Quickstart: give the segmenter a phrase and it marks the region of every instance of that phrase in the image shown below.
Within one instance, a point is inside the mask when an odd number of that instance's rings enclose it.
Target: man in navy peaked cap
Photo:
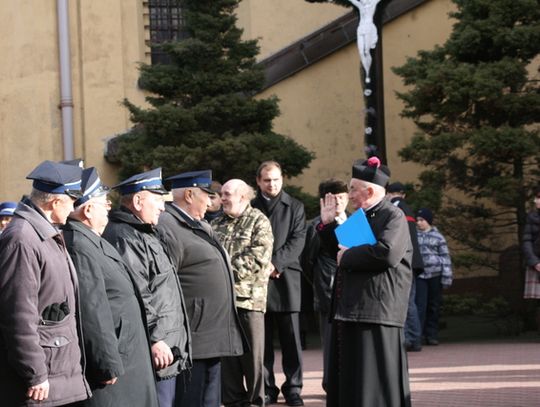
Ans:
[[[76,272],[66,250],[64,240],[56,225],[62,225],[73,208],[74,200],[81,196],[81,168],[45,160],[26,177],[34,182],[31,193],[18,204],[12,220],[0,237],[0,377],[0,394],[5,405],[25,405],[43,401],[52,406],[65,405],[89,398],[91,392],[83,375],[77,330],[78,306]]]
[[[161,167],[130,177],[113,187],[121,196],[119,209],[111,211],[108,224],[103,235],[119,252],[127,266],[128,271],[141,294],[144,305],[149,330],[153,363],[158,379],[157,388],[160,407],[174,407],[176,388],[176,376],[182,371],[190,367],[190,333],[183,295],[175,268],[162,246],[155,228],[164,209],[163,195],[167,193],[162,183]]]
[[[167,204],[157,227],[165,247],[177,270],[185,297],[188,315],[194,315],[190,322],[192,330],[193,368],[177,381],[177,407],[219,407],[221,403],[221,357],[242,355],[244,351],[242,334],[235,304],[234,280],[228,256],[208,223],[203,219],[209,204],[209,194],[214,193],[211,189],[212,175],[210,170],[188,172],[176,175],[166,180],[171,183],[173,202]]]
[[[75,203],[75,209],[70,215],[64,228],[64,238],[78,275],[80,285],[81,313],[84,317],[82,321],[86,365],[85,374],[94,396],[84,403],[84,407],[103,406],[157,407],[158,403],[150,349],[147,338],[142,297],[134,284],[120,255],[114,247],[101,236],[108,222],[108,213],[111,208],[111,203],[107,198],[109,188],[102,184],[96,169],[92,167],[84,170],[82,177],[82,188],[83,194]]]
[[[0,203],[0,233],[6,228],[8,224],[11,220],[15,210],[17,206],[16,202],[7,201],[5,202]]]

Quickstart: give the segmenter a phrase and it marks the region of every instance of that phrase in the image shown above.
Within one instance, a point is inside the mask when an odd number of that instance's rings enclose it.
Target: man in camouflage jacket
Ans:
[[[223,246],[230,254],[235,280],[236,303],[241,323],[250,343],[250,351],[241,356],[222,359],[222,386],[223,402],[225,406],[264,406],[264,371],[263,367],[264,355],[264,313],[266,309],[267,289],[273,245],[273,236],[270,222],[260,210],[251,207],[250,201],[254,195],[253,190],[243,181],[234,178],[222,186],[222,199],[224,214],[211,222]]]

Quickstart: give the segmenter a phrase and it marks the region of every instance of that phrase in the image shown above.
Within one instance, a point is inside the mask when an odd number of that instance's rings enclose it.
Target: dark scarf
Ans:
[[[257,193],[257,198],[262,204],[262,206],[266,215],[269,216],[271,215],[277,204],[281,199],[281,198],[283,191],[280,191],[278,195],[272,198],[268,199],[267,197],[263,196],[262,192],[259,189]]]

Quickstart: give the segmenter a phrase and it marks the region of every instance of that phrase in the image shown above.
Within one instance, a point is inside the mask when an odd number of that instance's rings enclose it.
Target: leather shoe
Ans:
[[[299,394],[295,393],[293,393],[286,397],[286,404],[289,406],[302,406],[305,404]]]
[[[270,406],[268,405],[276,404],[277,402],[277,398],[276,396],[272,396],[266,393],[264,403],[265,401],[265,406]]]
[[[439,341],[436,339],[431,338],[427,338],[426,343],[426,344],[431,346],[435,346],[439,345]]]
[[[409,352],[418,352],[422,350],[422,349],[421,345],[416,344],[412,344],[408,343],[406,345],[406,351]]]

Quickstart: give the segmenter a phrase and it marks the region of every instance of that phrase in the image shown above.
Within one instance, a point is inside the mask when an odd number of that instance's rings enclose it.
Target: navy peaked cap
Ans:
[[[74,204],[75,207],[79,206],[91,199],[97,197],[105,195],[109,192],[109,188],[103,184],[100,179],[97,171],[95,167],[90,167],[90,168],[83,170],[82,177],[81,187],[82,191],[82,197],[76,200]]]
[[[113,189],[116,189],[122,195],[127,195],[142,191],[147,191],[163,195],[169,193],[164,187],[162,183],[161,168],[157,168],[143,173],[137,174],[129,178],[114,186]]]
[[[33,188],[46,193],[55,194],[66,194],[74,198],[79,198],[81,195],[81,182],[82,170],[79,166],[68,165],[47,160],[38,165],[26,178],[33,180]]]
[[[171,183],[171,189],[197,187],[212,195],[216,192],[211,189],[212,179],[212,170],[202,170],[200,171],[195,171],[182,173],[168,178],[167,177],[166,181]]]
[[[17,206],[17,202],[7,201],[5,202],[0,203],[0,216],[13,216],[15,210]]]

